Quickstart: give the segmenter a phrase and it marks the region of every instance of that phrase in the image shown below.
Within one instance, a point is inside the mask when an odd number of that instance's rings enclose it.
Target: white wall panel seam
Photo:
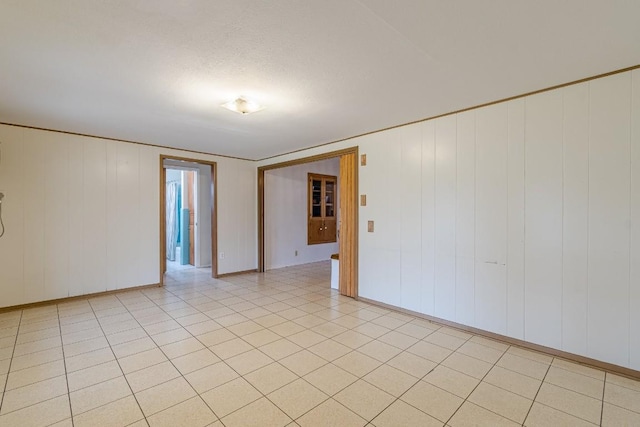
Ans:
[[[474,250],[473,257],[473,281],[474,301],[473,324],[475,325],[477,321],[476,315],[477,311],[476,306],[476,300],[477,296],[476,287],[476,266],[477,246],[476,242],[477,222],[477,160],[478,156],[477,143],[477,115],[478,114],[474,113],[474,213],[473,218],[474,222],[473,235],[474,240],[473,245]]]
[[[421,276],[423,270],[422,263],[424,244],[423,232],[424,224],[424,202],[423,198],[424,184],[424,155],[423,151],[424,147],[424,134],[425,130],[423,124],[420,124],[420,197],[420,268]],[[424,301],[422,277],[420,278],[420,297],[419,306],[423,311]]]
[[[523,143],[522,151],[523,153],[523,257],[523,267],[522,278],[523,284],[522,307],[523,312],[522,331],[523,339],[526,340],[528,335],[526,333],[527,329],[526,301],[527,289],[527,258],[526,254],[527,228],[527,165],[526,157],[527,149],[527,137],[528,133],[527,124],[527,111],[528,97],[524,98]]]
[[[436,264],[438,248],[437,236],[438,222],[437,204],[438,196],[438,192],[437,153],[438,151],[437,146],[437,142],[438,130],[437,132],[438,119],[434,119],[433,157],[433,198],[433,206],[434,218],[433,222],[434,230],[433,234],[434,246],[433,254],[434,252],[433,271],[433,315],[436,315],[436,309],[437,303],[436,299],[437,291],[437,269]]]
[[[506,217],[505,226],[506,230],[505,235],[505,256],[504,260],[505,264],[505,317],[505,335],[508,334],[509,328],[509,292],[510,288],[509,283],[509,271],[510,265],[509,256],[510,252],[509,247],[509,223],[510,217],[509,213],[510,175],[509,171],[510,155],[510,130],[509,109],[509,105],[507,105],[506,114],[506,153],[505,160],[506,164],[505,168],[506,174],[506,201],[505,206],[506,212],[505,219]],[[474,270],[475,268],[475,262],[474,264]]]
[[[104,142],[104,160],[105,165],[104,172],[104,181],[105,185],[104,198],[105,220],[105,224],[104,255],[105,258],[104,263],[105,268],[103,272],[104,276],[104,290],[107,291],[109,287],[109,282],[108,275],[109,263],[108,265],[109,258],[108,254],[109,250],[109,235],[108,231],[109,217],[109,194],[108,187],[109,181],[108,142]]]
[[[86,238],[85,233],[85,228],[84,223],[86,219],[84,214],[86,201],[84,193],[84,188],[86,184],[85,176],[86,168],[86,158],[84,148],[84,144],[81,142],[79,142],[80,149],[82,161],[81,160],[82,169],[79,175],[82,180],[82,192],[79,196],[81,199],[78,207],[82,210],[83,214],[82,216],[83,220],[83,224],[76,224],[76,227],[81,226],[81,234],[82,244],[84,248],[84,242]],[[81,292],[85,294],[85,284],[81,282]],[[73,142],[68,144],[68,150],[71,151]],[[84,259],[84,251],[82,251],[82,256]]]
[[[633,167],[632,163],[633,159],[633,151],[631,146],[633,139],[633,74],[630,74],[629,77],[631,90],[629,90],[629,221],[628,225],[629,233],[629,276],[627,294],[627,302],[629,305],[629,346],[628,363],[631,364],[631,350],[633,346],[631,338],[631,331],[633,328],[631,324],[631,315],[633,308],[631,294],[631,264],[632,260],[631,251],[633,247],[631,243],[633,240],[632,227],[631,222],[633,218],[632,214],[633,204]]]
[[[138,174],[137,183],[138,190],[137,199],[138,200],[137,207],[138,207],[136,217],[138,225],[136,226],[137,230],[140,230],[140,222],[141,206],[142,200],[140,196],[142,191],[142,182],[141,177],[142,161],[143,163],[142,157],[141,146],[137,145],[138,156],[137,157],[137,176]],[[138,283],[142,277],[141,264],[141,240],[139,235],[135,242],[137,247],[135,252],[136,256],[136,264],[137,278]],[[196,264],[195,259],[194,261],[194,267]]]
[[[508,322],[509,324],[509,287],[508,262],[507,262],[509,251],[509,160],[509,110],[509,106],[506,104],[504,119],[506,124],[505,138],[504,143],[506,147],[504,170],[506,178],[505,190],[504,211],[505,216],[504,227],[505,232],[504,239],[504,287],[505,291],[504,308],[504,334],[507,334],[509,329]]]
[[[562,347],[564,340],[564,317],[563,313],[564,307],[564,285],[565,281],[564,256],[564,239],[565,231],[564,227],[565,207],[565,155],[566,141],[565,104],[565,89],[561,89],[562,99],[562,116],[561,118],[562,130],[561,171],[561,233],[561,249],[560,253],[561,277],[560,308],[561,306],[560,321],[560,346]]]
[[[456,300],[458,283],[457,268],[458,263],[457,232],[457,222],[458,214],[457,210],[458,202],[458,156],[458,120],[459,114],[455,114],[455,146],[454,150],[456,159],[455,164],[455,196],[454,207],[455,205],[454,213],[455,211],[454,232],[453,238],[454,244],[454,264],[453,268],[454,274],[453,278],[454,282],[454,287],[453,291],[454,299],[453,304],[454,312],[453,319],[458,319],[458,305]]]
[[[587,243],[586,288],[586,302],[587,306],[585,323],[586,325],[586,350],[587,354],[590,347],[589,342],[589,330],[590,306],[589,299],[590,265],[589,267],[591,248],[590,208],[591,190],[590,186],[591,180],[591,130],[592,126],[591,117],[591,81],[588,82],[587,114],[588,128],[587,137]]]
[[[477,177],[478,163],[477,130],[478,132],[477,114],[474,114],[474,216],[474,227],[473,258],[473,275],[474,281],[473,285],[474,293],[474,302],[473,325],[477,327],[477,319],[476,315],[478,311],[477,304],[478,293],[476,287],[477,283],[476,278],[477,245],[477,212],[478,208],[477,197]]]

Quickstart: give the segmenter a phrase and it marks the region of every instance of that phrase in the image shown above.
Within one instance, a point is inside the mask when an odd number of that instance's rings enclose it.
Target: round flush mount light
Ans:
[[[253,101],[249,100],[244,97],[240,97],[234,100],[233,100],[221,105],[223,107],[227,109],[244,115],[256,112],[266,108]]]

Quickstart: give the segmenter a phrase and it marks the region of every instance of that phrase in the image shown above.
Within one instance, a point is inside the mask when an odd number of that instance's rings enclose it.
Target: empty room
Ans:
[[[0,427],[47,426],[329,427],[640,426],[640,2],[584,0],[517,2],[506,0],[362,0],[322,1],[190,0],[185,1],[5,0],[0,1]]]

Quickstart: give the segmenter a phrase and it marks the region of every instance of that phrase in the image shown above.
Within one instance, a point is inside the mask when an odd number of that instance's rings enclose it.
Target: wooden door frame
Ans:
[[[351,195],[354,206],[358,207],[358,157],[358,146],[348,148],[307,157],[264,166],[258,167],[257,171],[258,193],[258,272],[265,272],[265,203],[264,205],[265,182],[264,177],[265,171],[276,169],[324,160],[332,158],[340,158],[346,154],[354,154],[354,165],[353,163],[355,185]],[[358,243],[352,246],[353,253],[348,257],[354,261],[354,267],[355,269],[353,278],[354,282],[351,288],[355,291],[353,297],[357,298],[358,292],[358,273],[357,269],[358,249]],[[355,241],[358,242],[358,229],[359,225],[358,216],[358,209],[355,209],[355,214],[351,217],[351,226],[355,236]],[[342,216],[343,209],[341,207],[341,215],[338,219],[339,221]],[[343,250],[341,246],[339,250],[341,254]]]
[[[165,270],[166,272],[166,169],[164,166],[164,160],[174,160],[211,166],[211,241],[212,263],[211,271],[212,273],[212,278],[218,278],[217,249],[217,163],[215,162],[192,158],[188,158],[161,154],[159,162],[160,166],[160,201],[159,205],[160,217],[160,285],[163,285]]]

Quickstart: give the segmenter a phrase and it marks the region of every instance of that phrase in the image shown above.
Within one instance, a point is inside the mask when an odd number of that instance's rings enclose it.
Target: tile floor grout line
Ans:
[[[602,393],[601,405],[600,420],[600,426],[602,425],[603,421],[604,407],[605,401],[605,397],[607,382],[607,372],[605,372],[603,388]]]
[[[98,322],[100,328],[101,328],[103,335],[107,341],[109,345],[108,349],[109,348],[122,374],[122,376],[127,384],[127,388],[128,387],[138,406],[138,408],[142,414],[144,419],[148,426],[148,423],[149,425],[146,415],[142,409],[139,402],[137,397],[133,391],[133,390],[123,370],[119,360],[112,348],[111,344],[108,340],[101,323],[95,312],[93,305],[92,305],[90,300],[88,300],[90,306]],[[121,305],[122,304],[120,300],[117,296],[117,294],[116,293],[115,297],[118,301]],[[96,408],[91,409],[83,413],[87,413]],[[71,402],[71,397],[69,394],[69,399]],[[109,402],[106,404],[112,403],[115,401],[111,401],[113,402]],[[123,399],[129,396],[126,396],[121,399]]]
[[[67,397],[69,408],[69,412],[71,420],[72,426],[73,427],[75,423],[73,417],[73,409],[71,403],[71,393],[69,388],[69,384],[67,372],[66,359],[65,355],[64,344],[62,336],[62,326],[61,328],[59,313],[60,315],[59,306],[56,304],[57,317],[59,330],[60,330],[60,339],[62,355],[62,358],[64,369],[65,382],[67,391]]]
[[[195,389],[191,384],[185,377],[180,370],[176,367],[171,358],[168,357],[161,347],[157,343],[153,338],[152,336],[148,335],[156,345],[156,349],[157,347],[167,359],[167,360],[174,368],[180,374],[180,378],[182,378],[189,386],[195,393],[205,404],[214,415],[217,419],[219,421],[224,425],[221,418],[216,413],[210,406],[197,390],[195,390]],[[188,333],[202,345],[207,349],[213,354],[220,359],[221,362],[223,362],[231,369],[237,374],[238,374],[240,378],[243,378],[243,376],[241,375],[236,371],[222,359],[220,358],[210,349],[195,336],[185,329]],[[156,304],[161,310],[165,311],[165,313],[169,315],[174,320],[176,319],[168,313],[160,306]],[[190,398],[178,403],[175,405],[180,404],[186,402],[186,401],[192,399]],[[169,408],[165,408],[157,412],[158,414]],[[142,410],[141,406],[140,408],[142,412],[145,417],[145,421],[147,417],[146,416]],[[132,393],[133,393],[135,397],[135,394],[132,389]],[[260,393],[260,391],[256,389],[259,393]],[[136,318],[136,322],[138,322],[137,320]],[[143,329],[142,325],[140,325]],[[125,378],[126,380],[126,376],[125,374]],[[250,384],[252,387],[254,386]],[[153,386],[154,387],[158,385]],[[182,326],[181,327],[184,329]],[[165,362],[160,362],[163,363]],[[142,368],[145,369],[147,368]],[[154,415],[156,414],[151,414]]]
[[[231,366],[227,364],[235,373],[239,375],[239,378],[242,378],[262,396],[262,397],[250,402],[243,406],[235,410],[230,413],[225,415],[225,417],[226,417],[236,412],[241,410],[247,406],[253,403],[262,398],[264,398],[285,414],[288,418],[292,420],[292,422],[295,422],[295,419],[290,416],[285,412],[283,408],[281,408],[274,402],[270,399],[269,399],[268,395],[263,393],[259,390],[250,382],[244,378],[245,376],[257,371],[265,366],[256,369],[243,375],[242,375],[238,372]],[[305,381],[308,384],[315,389],[317,389],[313,384],[311,384],[301,375],[296,374],[298,373],[293,372],[294,375],[298,378],[276,389],[267,394],[270,394],[282,388],[283,388],[292,383],[299,380]],[[328,395],[321,390],[318,389],[321,393],[322,393],[327,396],[327,399],[325,399],[321,402],[316,405],[312,408],[309,409],[306,413],[311,411],[326,401],[333,398],[331,397],[333,396]],[[326,363],[319,367],[305,374],[306,375],[327,365],[331,363],[330,361],[327,361],[321,357],[316,355],[318,357],[319,357],[325,361]],[[309,352],[308,347],[304,347],[300,346],[301,348],[300,350],[285,357],[286,358],[291,356],[295,354],[301,353],[302,351],[306,350]],[[281,366],[290,371],[287,367],[281,364],[279,360],[274,360],[269,356],[265,354],[268,357],[274,361],[272,363],[277,363]],[[288,337],[281,336],[280,340],[281,339],[284,339],[289,342],[291,342],[294,344],[298,345],[298,344],[287,339]],[[264,354],[264,352],[260,351],[259,348],[254,346],[250,343],[248,343],[249,345],[253,347],[253,349],[257,350]],[[328,341],[331,338],[324,337],[325,339],[315,344],[319,344],[319,343]],[[247,350],[246,352],[238,354],[238,355],[247,353],[253,350]],[[302,325],[299,325],[306,329],[303,330],[310,330],[310,328],[307,328]],[[222,418],[218,417],[218,418],[222,424],[223,423]],[[295,324],[295,318],[294,319],[290,319],[287,321],[294,321]],[[192,336],[200,342],[197,337],[192,335]],[[303,414],[296,418],[297,419],[298,419],[304,415],[304,414]],[[242,337],[238,335],[238,338],[242,339]],[[228,331],[228,328],[223,326],[223,328],[227,329]],[[221,359],[222,362],[224,362],[224,359]],[[296,334],[292,334],[288,336],[291,336]],[[351,350],[355,352],[355,349]],[[311,352],[309,353],[314,354],[315,353]],[[268,366],[272,364],[270,363],[269,365],[264,365]],[[204,345],[205,344],[201,342],[201,344],[203,344]],[[236,357],[237,355],[236,356],[232,356],[232,357]],[[303,317],[305,316],[301,316],[299,317]],[[194,308],[196,307],[191,306]],[[209,347],[204,346],[207,348]],[[334,395],[337,394],[336,392]],[[234,335],[236,335],[235,332]],[[265,344],[266,345],[269,343]]]
[[[492,366],[483,376],[472,390],[468,394],[463,400],[463,401],[453,414],[449,418],[445,423],[447,426],[451,420],[460,409],[468,400],[468,399],[482,382],[483,382],[486,377],[496,365],[502,356],[507,353],[508,349],[512,346],[508,346],[503,352],[500,358],[495,361]],[[494,413],[499,416],[503,418],[508,419],[508,418],[500,414],[494,412],[489,409],[479,405],[476,405],[486,410]],[[475,405],[475,403],[471,402],[470,403]],[[470,336],[469,340],[472,338]]]
[[[591,421],[585,419],[567,412],[561,409],[555,408],[548,405],[544,403],[538,401],[537,403],[563,413],[574,418],[593,424]],[[552,385],[555,387],[561,388],[564,390],[585,396],[595,400],[599,400],[592,397],[575,391],[564,387],[558,386],[554,384],[548,382],[546,383]],[[549,370],[554,365],[550,364],[549,366]],[[541,388],[545,382],[543,378]],[[553,361],[557,358],[553,357]],[[534,404],[536,401],[534,399]],[[546,380],[546,373],[545,378]],[[536,397],[537,399],[537,394]],[[625,409],[627,408],[622,408]]]
[[[325,292],[316,282],[296,282],[295,274],[278,276],[271,276],[271,284],[265,279],[266,284],[261,283],[264,277],[256,274],[247,279],[239,280],[235,282],[228,282],[224,281],[207,283],[208,278],[188,277],[184,275],[183,280],[184,289],[180,290],[181,281],[176,281],[173,288],[168,287],[162,290],[162,293],[167,294],[164,297],[160,294],[155,293],[148,296],[141,292],[139,294],[148,300],[152,308],[156,308],[166,315],[171,320],[178,324],[180,329],[186,330],[188,336],[192,337],[217,357],[217,355],[210,347],[205,345],[199,338],[202,334],[196,335],[187,328],[206,321],[185,324],[190,321],[185,319],[184,324],[179,320],[192,315],[201,314],[217,323],[216,319],[206,314],[205,311],[209,311],[214,309],[201,310],[198,306],[211,303],[216,301],[216,297],[212,295],[216,292],[224,292],[233,297],[256,306],[240,305],[245,303],[232,300],[236,303],[231,305],[238,305],[235,310],[223,305],[221,308],[225,307],[231,311],[247,318],[242,322],[252,322],[260,327],[259,331],[270,331],[272,326],[267,327],[256,321],[262,317],[273,315],[278,316],[280,312],[288,310],[295,307],[291,306],[287,309],[283,308],[277,311],[266,310],[270,312],[256,316],[259,312],[250,317],[243,314],[256,308],[261,308],[263,304],[255,304],[255,301],[263,297],[270,298],[273,296],[279,295],[276,301],[286,305],[295,303],[299,306],[310,304],[318,304],[309,306],[302,310],[303,314],[299,316],[295,312],[290,313],[298,317],[286,318],[283,323],[288,322],[299,326],[303,329],[299,333],[309,331],[322,336],[321,341],[308,345],[302,345],[298,351],[277,360],[267,355],[272,361],[267,366],[272,363],[277,364],[285,369],[290,370],[285,366],[281,364],[283,359],[306,350],[323,361],[323,365],[311,371],[305,373],[305,375],[299,375],[294,372],[296,378],[294,381],[302,379],[316,389],[317,387],[304,377],[328,365],[340,368],[335,362],[339,359],[355,352],[367,357],[372,357],[366,355],[362,348],[371,343],[377,343],[389,346],[399,352],[384,362],[382,362],[376,358],[377,367],[359,376],[354,375],[356,381],[362,380],[366,383],[377,389],[387,392],[385,387],[379,387],[365,379],[366,376],[385,365],[394,369],[398,369],[389,364],[393,359],[402,354],[412,355],[428,361],[430,360],[407,350],[421,341],[425,342],[440,348],[445,349],[449,352],[448,356],[436,363],[434,369],[442,365],[455,353],[486,363],[483,359],[463,353],[459,351],[464,344],[462,344],[455,349],[444,347],[429,341],[424,341],[430,336],[440,330],[440,332],[455,337],[460,337],[455,334],[449,334],[443,330],[444,326],[434,322],[429,322],[429,326],[438,326],[435,330],[425,327],[429,332],[426,336],[419,338],[415,336],[406,334],[402,331],[397,330],[408,324],[423,326],[415,320],[422,320],[417,318],[412,318],[403,314],[402,318],[392,316],[396,311],[389,310],[382,312],[370,310],[378,316],[370,319],[369,316],[359,317],[357,313],[362,310],[370,309],[369,305],[356,304],[349,300],[344,300],[338,295]],[[336,343],[341,345],[345,345],[333,338],[349,331],[360,334],[366,337],[369,341],[354,348],[348,346],[344,349],[349,351],[337,358],[333,358],[333,356],[323,357],[320,347],[318,355],[310,349],[323,343]],[[536,359],[509,352],[512,347],[516,348],[516,346],[507,346],[505,350],[501,350],[494,347],[483,342],[477,342],[473,340],[477,335],[469,334],[465,342],[471,341],[478,345],[495,350],[502,351],[502,355],[493,364],[463,401],[462,403],[449,419],[449,423],[453,417],[466,402],[477,387],[484,382],[491,384],[485,380],[487,376],[495,367],[506,354],[523,358],[523,362],[528,361],[539,362]],[[245,343],[262,354],[266,354],[261,348],[273,342],[282,340],[289,343],[299,345],[288,338],[296,334],[289,334],[285,336],[274,332],[279,337],[273,341],[267,342],[261,345],[255,345],[250,342],[260,342],[255,340],[247,341],[243,338],[251,334],[244,333],[241,335],[237,332],[231,332],[234,328],[230,330],[227,326],[220,325],[219,329],[228,331],[231,335]],[[125,299],[121,299],[120,295],[114,296],[120,304],[119,307],[124,307],[124,312],[133,317],[133,321],[139,326],[144,333],[146,337],[151,339],[157,348],[161,350],[162,354],[166,357],[164,352],[149,333],[144,328],[156,323],[150,323],[146,327],[141,324],[135,316],[130,308]],[[19,325],[33,325],[42,322],[46,322],[48,316],[46,313],[36,314],[32,316],[26,322],[26,315],[21,311]],[[368,324],[379,326],[388,329],[384,334],[376,336],[371,336],[357,331],[355,329]],[[94,309],[98,307],[93,304],[88,299],[86,300],[101,328],[103,336],[107,341],[108,346],[115,357],[115,353],[113,347],[108,339],[108,335],[104,334],[104,328],[100,320],[114,316],[118,316],[118,313],[101,316],[99,320]],[[416,340],[416,342],[404,349],[404,344],[400,344],[390,336],[391,340],[384,340],[384,337],[393,331]],[[330,323],[346,329],[342,332],[328,336],[313,329]],[[397,397],[392,395],[395,399],[372,418],[374,419],[399,400],[413,387],[430,374],[434,370],[432,369],[415,382],[410,387]],[[552,362],[547,365],[544,377],[540,382],[540,385],[525,417],[525,422],[529,415],[542,387],[549,373],[555,359],[552,357]],[[306,412],[312,411],[320,405],[328,400],[333,400],[344,408],[344,405],[339,402],[333,397],[352,384],[352,383],[330,395],[328,393],[322,392],[327,398]],[[605,378],[603,381],[603,387],[601,403],[601,413],[600,415],[602,423],[604,408],[604,395],[606,392],[606,384],[608,377],[607,372],[605,372]],[[555,366],[558,368],[571,374],[589,378],[593,378],[592,376],[574,371],[565,366]],[[397,322],[373,321],[385,316],[397,319],[403,322],[390,329],[390,326]],[[20,338],[20,327],[16,334],[10,362],[12,365],[15,360],[15,355],[17,342]],[[60,340],[63,336],[62,331],[62,320],[60,307],[58,305],[56,315],[60,332]],[[109,301],[105,300],[104,305],[100,304],[101,312],[110,313],[106,310],[112,310],[116,311],[117,307],[110,307]],[[222,362],[238,375],[238,378],[242,378],[249,382],[245,377],[251,373],[241,375],[227,364],[225,359],[220,358],[219,362]],[[593,398],[592,396],[561,386],[555,387],[572,392],[582,396]],[[258,393],[277,408],[283,410],[270,400],[267,395],[257,390]],[[325,313],[319,314],[322,311],[334,311],[340,314],[334,318]],[[38,332],[52,328],[43,328],[24,333],[33,333],[32,337],[39,336]],[[508,368],[501,366],[502,369],[522,375],[530,378],[537,379]],[[62,343],[63,357],[63,361],[65,365],[65,376],[66,374],[66,361],[64,343]],[[81,322],[82,313],[78,313],[78,322],[73,321],[67,325],[72,325]],[[183,314],[187,308],[193,309],[195,313],[189,314]],[[43,338],[26,342],[33,343],[46,340],[51,338]],[[274,390],[270,390],[269,394],[292,383],[290,382]],[[177,369],[179,377],[186,379],[185,375]],[[182,402],[160,410],[160,412],[181,404]],[[167,302],[169,297],[173,297],[178,301],[171,302]],[[89,341],[93,338],[88,338],[76,342],[80,343]],[[479,405],[483,409],[494,414],[495,412],[488,409],[483,406]],[[447,368],[459,373],[466,375],[465,373],[452,368]],[[494,386],[511,393],[518,394],[505,389],[500,386]],[[114,332],[110,335],[131,330],[126,328],[126,330]],[[344,311],[337,311],[338,307],[343,305]],[[254,401],[236,410],[236,411],[246,407],[256,401]],[[208,293],[206,287],[210,287],[213,283],[213,287]],[[125,344],[134,340],[129,340],[117,344]],[[373,421],[367,421],[366,425],[373,425]],[[200,299],[205,297],[212,300],[208,302],[202,299]],[[70,333],[81,333],[83,329],[78,330]],[[67,391],[69,395],[69,383],[67,378]],[[189,302],[197,300],[201,302],[197,304]],[[322,319],[325,323],[318,323],[318,319]],[[418,378],[402,370],[401,370],[414,378]],[[235,357],[245,353],[243,352],[231,357]],[[132,295],[132,301],[138,298]],[[222,420],[218,417],[218,422],[222,424]],[[250,372],[254,372],[264,367],[261,367]],[[46,331],[40,335],[47,336]],[[573,415],[560,411],[561,412],[573,417]],[[179,304],[183,304],[186,306],[181,308]],[[121,373],[126,377],[120,366]],[[201,399],[201,394],[197,392],[196,393]],[[404,337],[399,337],[401,343]],[[335,321],[342,318],[340,323]],[[79,356],[87,352],[78,353]],[[417,408],[415,409],[421,412],[426,413]],[[5,391],[8,384],[5,382]],[[238,311],[241,307],[246,309]],[[393,345],[386,341],[394,342]],[[344,324],[350,324],[345,328]],[[116,357],[118,364],[120,359]],[[69,311],[74,312],[72,307]],[[255,388],[250,382],[248,384]],[[632,387],[628,389],[635,391]],[[623,406],[619,407],[629,410]],[[10,367],[7,376],[10,374]],[[217,417],[214,411],[211,412]],[[497,414],[498,416],[503,417],[503,415]],[[39,325],[38,329],[44,325]],[[195,353],[190,352],[185,355]],[[167,358],[172,364],[172,360]],[[26,353],[33,354],[38,352]],[[139,302],[141,305],[145,302]],[[0,406],[3,404],[0,400]],[[148,420],[145,416],[145,422]],[[290,275],[291,279],[287,279]],[[173,306],[170,304],[178,304]],[[72,316],[64,316],[66,318]],[[114,321],[114,325],[118,323]],[[227,325],[230,327],[235,325]],[[176,342],[182,341],[178,339]],[[219,344],[229,341],[227,340]],[[495,342],[501,343],[499,340]],[[628,387],[621,386],[626,389]],[[540,405],[547,406],[542,403]],[[144,308],[139,309],[144,311]],[[387,348],[382,349],[387,351]],[[41,366],[42,364],[34,365]],[[133,393],[134,398],[136,393]],[[130,384],[129,387],[132,391]],[[30,406],[38,405],[36,404]]]
[[[20,317],[18,321],[18,324],[16,332],[16,336],[14,341],[14,345],[12,350],[12,354],[9,362],[9,366],[7,368],[7,377],[4,384],[3,391],[2,395],[0,399],[0,415],[3,408],[4,403],[4,399],[7,393],[7,385],[9,381],[9,377],[11,373],[11,367],[13,363],[14,356],[21,325],[22,323],[22,318],[25,310],[20,310]]]
[[[439,362],[430,361],[436,364],[432,369],[421,377],[419,379],[415,384],[399,396],[397,400],[401,400],[402,402],[431,417],[439,421],[436,417],[409,403],[401,399],[407,393],[414,387],[422,381],[426,382],[430,385],[454,396],[460,398],[460,397],[449,391],[429,382],[425,381],[425,378],[437,368],[440,366],[447,368],[468,376],[468,375],[464,373],[448,367],[441,364],[444,362],[455,353],[457,352],[457,349],[456,350],[452,350],[450,354]],[[466,400],[466,397],[459,406],[443,425],[446,425],[455,414],[459,408],[463,405]],[[473,336],[473,335],[465,339],[465,343],[469,341]],[[438,331],[441,328],[435,330],[430,334],[427,337]],[[461,344],[458,348],[465,344]],[[432,344],[437,346],[437,344],[429,343]],[[469,376],[472,378],[477,379],[477,378]],[[450,348],[446,350],[451,350]],[[469,395],[472,393],[470,391]]]
[[[537,399],[537,397],[540,391],[551,368],[554,359],[552,358],[542,379],[534,397],[532,400],[532,404],[531,404],[523,421],[523,425],[525,423]]]

